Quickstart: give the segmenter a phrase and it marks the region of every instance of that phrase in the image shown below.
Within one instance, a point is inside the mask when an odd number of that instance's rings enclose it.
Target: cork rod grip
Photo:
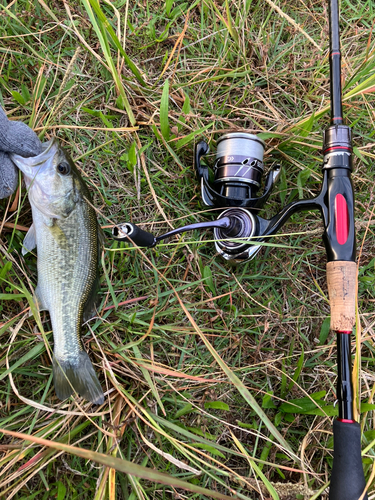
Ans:
[[[355,324],[355,310],[357,290],[357,266],[355,262],[347,261],[332,261],[327,263],[326,269],[327,273],[327,281],[331,312],[331,330],[336,331],[351,331]]]

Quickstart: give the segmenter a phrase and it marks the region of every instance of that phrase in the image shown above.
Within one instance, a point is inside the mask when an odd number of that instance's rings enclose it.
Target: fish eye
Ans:
[[[70,173],[71,169],[69,163],[68,163],[64,161],[57,166],[57,170],[60,174],[64,175],[68,175]]]

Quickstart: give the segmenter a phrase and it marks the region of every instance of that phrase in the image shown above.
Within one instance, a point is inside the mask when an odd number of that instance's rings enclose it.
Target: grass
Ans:
[[[10,499],[167,499],[171,498],[326,499],[332,460],[332,418],[335,414],[336,358],[335,339],[329,327],[322,225],[317,213],[296,214],[279,235],[249,263],[233,269],[216,255],[211,233],[192,233],[144,251],[111,240],[109,228],[102,257],[102,284],[98,314],[84,330],[83,340],[107,393],[105,405],[95,409],[79,398],[60,403],[53,390],[51,362],[52,334],[48,314],[37,320],[28,314],[37,280],[36,255],[20,255],[25,229],[31,225],[31,212],[24,188],[18,197],[1,201],[2,211],[0,266],[0,428],[5,429],[0,444],[0,497]],[[322,132],[329,122],[328,5],[323,1],[176,1],[83,0],[79,2],[0,1],[0,100],[11,119],[20,119],[33,127],[44,141],[56,135],[71,154],[90,188],[102,227],[130,220],[158,234],[183,224],[212,219],[218,214],[204,208],[193,172],[194,143],[204,137],[215,153],[215,140],[228,129],[263,133],[267,143],[265,161],[268,169],[275,161],[282,164],[282,175],[263,213],[268,218],[291,200],[314,195],[320,187]],[[373,482],[374,402],[374,266],[373,201],[375,47],[373,35],[374,7],[372,0],[341,1],[341,18],[345,117],[355,132],[355,166],[356,220],[359,260],[358,323],[359,341],[352,346],[361,370],[355,372],[361,404],[365,477]],[[371,482],[368,498],[375,498],[375,487]]]

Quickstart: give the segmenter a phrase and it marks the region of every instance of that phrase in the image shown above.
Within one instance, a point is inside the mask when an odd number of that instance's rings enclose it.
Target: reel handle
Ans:
[[[128,222],[114,226],[112,229],[112,235],[114,239],[120,241],[131,242],[140,247],[148,248],[152,248],[160,241],[184,232],[199,229],[197,230],[216,228],[221,229],[225,238],[234,238],[239,237],[244,230],[244,221],[236,215],[224,217],[213,221],[191,224],[172,230],[156,237],[152,234],[140,228],[136,225]]]

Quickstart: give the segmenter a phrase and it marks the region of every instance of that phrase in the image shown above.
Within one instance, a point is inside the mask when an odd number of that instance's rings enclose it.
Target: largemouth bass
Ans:
[[[12,154],[12,159],[23,173],[32,210],[33,223],[24,240],[23,255],[37,247],[38,284],[35,293],[39,310],[48,310],[51,318],[54,342],[53,373],[55,392],[62,401],[75,392],[95,404],[102,404],[104,400],[103,392],[92,364],[87,354],[83,349],[80,338],[82,323],[92,316],[99,282],[98,271],[99,241],[99,228],[94,209],[87,201],[90,197],[88,190],[73,162],[55,139],[43,145],[43,152],[36,157],[26,158]]]

